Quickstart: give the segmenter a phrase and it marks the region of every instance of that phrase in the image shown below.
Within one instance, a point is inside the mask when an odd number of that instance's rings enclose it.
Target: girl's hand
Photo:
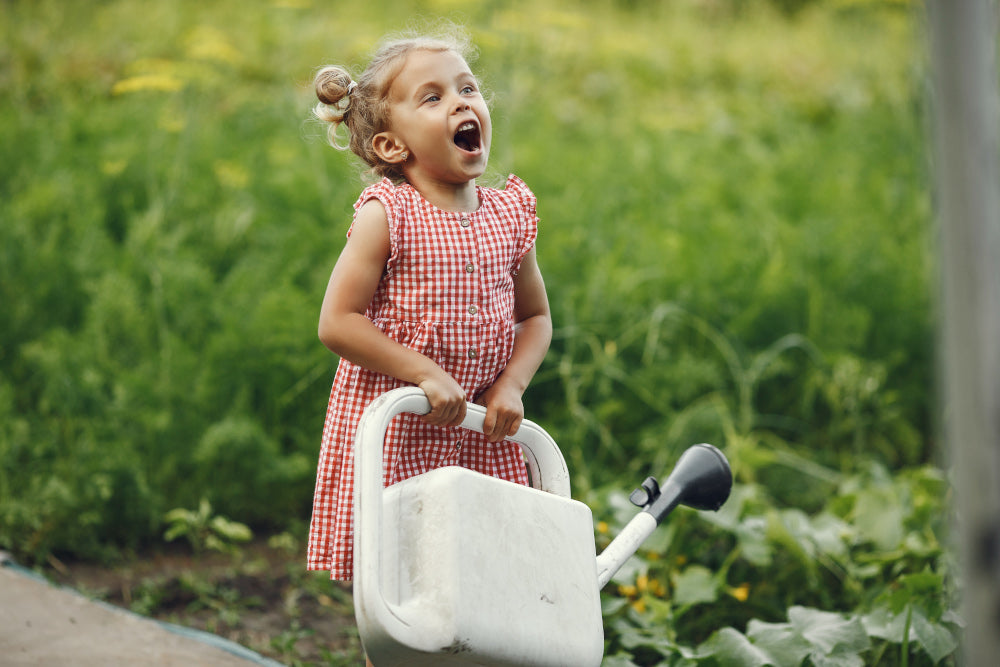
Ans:
[[[453,427],[459,425],[466,416],[466,394],[460,385],[449,375],[443,371],[439,374],[423,380],[418,385],[426,394],[431,406],[431,411],[427,414],[422,416],[422,420],[427,423],[438,426]]]
[[[487,409],[483,427],[483,431],[489,442],[496,442],[515,434],[519,428],[524,416],[524,410],[520,391],[506,383],[500,382],[496,383],[483,392],[476,402]]]

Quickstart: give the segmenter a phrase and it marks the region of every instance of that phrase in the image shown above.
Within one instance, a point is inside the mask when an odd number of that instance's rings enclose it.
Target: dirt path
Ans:
[[[354,625],[350,586],[330,581],[321,573],[306,573],[299,555],[258,542],[231,555],[209,554],[196,558],[180,549],[148,555],[109,567],[52,560],[43,575],[57,586],[19,568],[0,568],[6,574],[0,586],[0,655],[8,656],[12,647],[39,653],[45,646],[85,649],[84,643],[103,650],[115,650],[115,641],[101,639],[100,624],[134,634],[133,626],[147,628],[158,637],[148,643],[152,651],[169,639],[172,652],[178,644],[205,644],[204,639],[185,638],[144,617],[206,633],[231,647],[249,649],[236,663],[185,661],[174,663],[159,655],[136,662],[108,658],[93,664],[248,664],[248,660],[266,660],[265,664],[294,664],[336,667],[363,664]],[[28,644],[27,622],[35,628],[36,643]],[[13,664],[72,664],[60,661],[27,661]],[[58,632],[45,623],[57,621],[63,616]],[[213,647],[225,660],[234,655]],[[44,604],[32,606],[23,600],[41,600]]]
[[[0,654],[5,665],[75,665],[79,667],[101,667],[118,664],[153,664],[167,666],[246,667],[254,665],[276,666],[281,664],[258,655],[243,647],[207,634],[187,631],[183,628],[173,628],[112,606],[95,602],[69,589],[58,587],[26,571],[7,566],[0,568]]]

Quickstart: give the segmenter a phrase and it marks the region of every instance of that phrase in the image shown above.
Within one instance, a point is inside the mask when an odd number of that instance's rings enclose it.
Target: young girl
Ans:
[[[511,175],[502,191],[475,184],[486,168],[491,142],[491,116],[478,84],[466,61],[466,40],[415,38],[384,44],[357,82],[341,67],[326,67],[316,75],[317,117],[329,123],[330,142],[339,149],[336,133],[341,124],[350,132],[350,147],[382,180],[364,190],[357,202],[347,242],[333,270],[323,302],[319,325],[319,339],[340,358],[330,398],[319,461],[308,549],[308,569],[329,570],[333,579],[352,579],[354,435],[362,411],[377,396],[399,386],[416,385],[426,393],[432,410],[426,416],[405,415],[392,423],[384,444],[385,486],[445,465],[458,465],[526,485],[527,475],[519,446],[502,440],[517,431],[523,417],[522,395],[542,361],[552,336],[549,306],[534,250],[537,221],[534,196],[521,180]],[[456,428],[465,416],[466,399],[487,407],[483,435]]]

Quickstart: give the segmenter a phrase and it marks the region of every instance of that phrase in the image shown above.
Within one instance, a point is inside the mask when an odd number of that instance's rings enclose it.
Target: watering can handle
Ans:
[[[569,472],[564,458],[556,443],[546,431],[530,420],[523,420],[518,431],[507,439],[520,445],[527,465],[532,487],[564,497],[570,498]],[[460,426],[482,434],[487,408],[468,402],[466,416]]]
[[[385,601],[379,590],[379,556],[381,552],[383,473],[382,457],[385,434],[392,419],[402,413],[426,414],[430,409],[429,401],[423,391],[416,387],[405,387],[386,392],[374,400],[366,409],[359,423],[355,437],[354,503],[355,559],[354,577],[355,603],[359,622],[373,628],[397,627],[401,633],[410,635],[412,630]],[[570,498],[569,473],[561,451],[546,431],[529,420],[523,420],[519,430],[507,439],[520,445],[524,454],[532,487],[564,497]],[[461,427],[481,433],[486,412],[484,407],[469,403]],[[422,646],[429,638],[413,633],[402,641],[408,646]],[[358,554],[367,555],[359,559]]]
[[[430,409],[430,404],[423,391],[416,387],[405,387],[386,392],[374,400],[365,411],[355,439],[355,460],[370,472],[375,466],[381,471],[381,445],[390,421],[396,416],[402,413],[426,414]],[[524,453],[531,484],[535,488],[567,498],[571,495],[568,469],[564,458],[557,444],[545,430],[530,420],[524,419],[515,435],[505,438],[519,445]],[[487,408],[468,402],[466,415],[459,427],[482,433]],[[356,469],[356,479],[361,480],[362,471]]]

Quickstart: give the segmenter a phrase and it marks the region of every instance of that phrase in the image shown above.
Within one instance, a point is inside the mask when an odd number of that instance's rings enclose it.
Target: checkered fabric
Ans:
[[[410,184],[394,185],[387,179],[365,189],[355,205],[355,211],[372,198],[381,201],[387,213],[391,247],[387,267],[365,315],[391,338],[434,359],[460,383],[471,401],[492,384],[511,358],[514,335],[514,277],[522,259],[534,244],[537,232],[536,199],[527,186],[512,174],[503,190],[479,187],[480,208],[474,213],[446,212],[430,204]],[[354,434],[364,408],[381,393],[407,384],[341,359],[335,375],[322,438],[309,539],[307,567],[312,570],[329,570],[333,579],[350,580],[353,575]],[[399,415],[390,426],[383,447],[384,482],[386,486],[442,466],[457,465],[521,484],[529,483],[520,447],[509,442],[489,443],[479,434],[462,429],[429,426],[413,415]]]

